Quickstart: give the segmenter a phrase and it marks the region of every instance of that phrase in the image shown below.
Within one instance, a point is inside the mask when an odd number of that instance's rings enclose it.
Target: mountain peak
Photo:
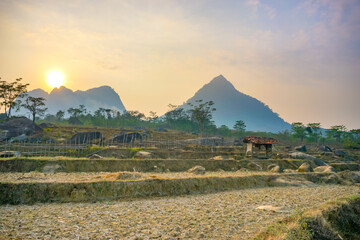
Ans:
[[[50,94],[61,93],[68,93],[72,92],[70,93],[74,92],[72,90],[65,87],[65,86],[61,86],[58,88],[54,88],[50,93]]]
[[[194,103],[196,100],[213,101],[217,110],[213,113],[213,120],[217,126],[226,125],[231,128],[233,127],[237,120],[243,120],[247,126],[246,129],[252,131],[261,131],[276,132],[291,128],[290,125],[283,120],[266,105],[257,99],[240,92],[236,90],[232,83],[226,79],[223,75],[219,75],[206,84],[196,92],[194,96],[187,101],[187,103]],[[182,108],[187,108],[187,104],[183,104]]]
[[[224,93],[228,92],[226,93],[237,91],[231,82],[226,79],[223,75],[219,75],[211,80],[211,81],[203,86],[202,90],[213,92],[217,94]]]

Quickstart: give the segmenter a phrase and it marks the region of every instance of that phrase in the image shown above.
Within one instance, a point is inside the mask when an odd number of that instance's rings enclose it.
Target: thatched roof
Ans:
[[[279,142],[276,139],[272,138],[261,137],[253,136],[247,136],[249,137],[245,137],[243,140],[244,143],[248,143],[261,144],[276,144]]]

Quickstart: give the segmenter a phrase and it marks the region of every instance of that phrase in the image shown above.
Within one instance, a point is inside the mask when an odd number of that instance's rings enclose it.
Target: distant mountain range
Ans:
[[[66,111],[68,109],[72,107],[75,108],[82,104],[86,107],[87,110],[93,113],[102,106],[102,108],[111,109],[117,110],[125,113],[126,110],[119,96],[111,87],[107,86],[103,86],[95,88],[90,89],[86,91],[81,91],[79,90],[74,92],[63,86],[59,88],[55,88],[49,93],[41,89],[35,89],[28,92],[29,95],[35,97],[42,97],[46,99],[46,106],[48,109],[47,113],[51,114],[55,114],[60,110]],[[16,115],[27,115],[27,112],[23,109]]]
[[[246,130],[255,131],[277,132],[292,128],[290,124],[286,122],[275,113],[266,105],[260,101],[235,89],[233,85],[221,75],[215,78],[196,92],[194,96],[188,100],[181,107],[189,109],[188,103],[195,103],[196,100],[210,101],[211,99],[215,104],[216,111],[213,114],[213,120],[217,126],[225,125],[232,129],[236,121],[243,120],[246,125]],[[49,94],[41,89],[36,89],[27,93],[34,97],[42,97],[46,99],[46,106],[48,109],[47,113],[54,114],[60,110],[65,111],[71,107],[77,107],[82,104],[92,113],[101,107],[108,109],[114,109],[123,112],[127,111],[126,110],[118,94],[110,86],[102,86],[97,88],[93,88],[86,91],[73,91],[62,86],[62,87],[53,89]],[[15,115],[23,115],[27,116],[29,114],[23,109]]]
[[[204,85],[201,89],[197,91],[193,97],[186,101],[186,103],[179,107],[187,109],[190,107],[187,103],[192,103],[196,105],[195,100],[211,101],[215,102],[214,106],[216,110],[213,114],[213,120],[217,126],[225,125],[232,129],[236,121],[241,120],[245,122],[246,126],[246,130],[253,131],[277,132],[292,128],[291,125],[280,118],[278,114],[273,112],[269,107],[257,99],[238,91],[226,78],[221,75],[219,75],[207,84]]]

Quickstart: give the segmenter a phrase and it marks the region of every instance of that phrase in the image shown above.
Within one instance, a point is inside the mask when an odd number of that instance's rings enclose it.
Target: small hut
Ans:
[[[267,158],[271,158],[272,156],[272,146],[273,144],[277,144],[278,142],[276,139],[272,138],[261,137],[253,136],[248,136],[247,138],[246,136],[243,140],[244,143],[247,143],[246,156],[251,156],[252,158],[254,154],[254,150],[256,150],[261,151],[263,148],[265,151],[265,157]]]

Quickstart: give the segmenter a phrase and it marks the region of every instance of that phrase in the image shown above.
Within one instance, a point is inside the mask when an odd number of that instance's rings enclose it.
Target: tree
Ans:
[[[306,136],[306,129],[303,123],[299,122],[294,122],[293,124],[292,122],[292,127],[291,129],[293,133],[292,136],[296,138],[299,138],[303,143],[303,141]]]
[[[42,97],[36,97],[28,96],[26,99],[24,104],[21,105],[28,110],[29,110],[32,115],[32,119],[34,123],[36,119],[37,114],[39,116],[45,115],[43,114],[46,112],[47,108],[43,107],[45,106],[45,99]]]
[[[245,121],[240,120],[236,121],[236,122],[233,128],[237,131],[242,133],[245,132],[246,128],[246,126],[244,122]]]
[[[78,118],[78,116],[82,114],[83,111],[81,109],[77,108],[70,108],[66,111],[71,115],[72,118]]]
[[[147,117],[147,120],[151,122],[156,122],[159,117],[158,116],[156,112],[150,111],[149,114],[151,116]]]
[[[21,104],[20,98],[22,98],[26,95],[27,89],[28,84],[21,84],[22,78],[18,78],[13,82],[8,83],[7,81],[1,80],[0,81],[0,92],[1,106],[4,106],[4,110],[6,115],[6,118],[8,121],[11,115],[11,111],[16,105],[20,106]]]
[[[221,125],[218,129],[218,133],[222,136],[230,136],[231,134],[231,130],[225,125]]]
[[[204,129],[204,127],[206,123],[210,123],[212,118],[212,112],[213,112],[217,109],[212,107],[214,104],[214,102],[213,101],[203,102],[205,103],[201,102],[204,100],[196,100],[197,105],[191,104],[193,103],[187,103],[193,108],[191,109],[190,110],[192,119],[198,124],[200,132],[202,133]]]
[[[315,142],[318,143],[320,136],[321,138],[322,132],[320,131],[321,129],[321,124],[319,123],[310,123],[306,125],[308,126],[307,127],[306,129],[310,137],[310,138],[314,139]]]
[[[65,114],[65,112],[61,110],[59,110],[55,115],[58,120],[62,120],[64,118]]]
[[[169,107],[169,111],[165,114],[165,118],[167,122],[172,123],[181,120],[186,120],[189,118],[184,109],[179,107],[180,106],[176,105],[169,104],[168,107]]]
[[[327,135],[328,137],[332,137],[336,139],[337,142],[341,142],[341,139],[344,134],[346,131],[346,127],[343,125],[334,125],[336,126],[331,126],[330,129],[327,130]]]

